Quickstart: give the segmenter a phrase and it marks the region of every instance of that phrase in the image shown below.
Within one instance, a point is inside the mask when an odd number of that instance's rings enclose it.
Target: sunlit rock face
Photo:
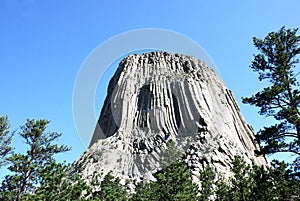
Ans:
[[[198,182],[198,174],[206,165],[210,165],[217,173],[224,173],[230,176],[230,166],[235,155],[242,155],[247,162],[253,162],[259,165],[264,165],[268,163],[265,158],[255,156],[254,151],[260,149],[255,139],[253,129],[246,123],[232,94],[215,71],[203,62],[191,56],[162,52],[153,52],[129,56],[122,61],[110,82],[106,98],[89,148],[74,164],[76,168],[85,178],[89,179],[93,173],[99,174],[99,181],[110,171],[114,175],[120,177],[122,182],[131,181],[132,186],[142,180],[151,180],[155,172],[182,157],[192,172],[194,181]],[[166,145],[171,143],[171,147]]]

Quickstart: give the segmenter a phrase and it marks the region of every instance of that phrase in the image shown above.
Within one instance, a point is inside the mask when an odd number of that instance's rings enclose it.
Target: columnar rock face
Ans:
[[[191,56],[162,52],[152,52],[139,55],[135,54],[127,57],[120,64],[108,87],[108,93],[97,124],[89,149],[76,161],[75,166],[82,175],[87,179],[95,172],[100,175],[100,180],[109,172],[116,176],[121,178],[121,181],[129,180],[136,183],[142,180],[153,180],[153,173],[181,157],[191,169],[194,181],[198,182],[198,174],[206,165],[210,165],[217,173],[221,172],[230,175],[230,166],[235,155],[242,155],[246,161],[265,166],[269,162],[263,157],[255,156],[254,151],[260,149],[255,139],[253,129],[246,123],[230,90],[225,85],[216,72],[202,61]]]

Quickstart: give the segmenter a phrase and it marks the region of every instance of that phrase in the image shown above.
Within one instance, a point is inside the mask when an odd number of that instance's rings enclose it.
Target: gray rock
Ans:
[[[209,165],[218,173],[224,173],[230,175],[230,166],[235,155],[241,155],[249,163],[254,163],[260,165],[268,165],[268,160],[264,157],[256,157],[253,151],[261,149],[256,141],[253,130],[245,121],[231,91],[225,85],[216,72],[202,61],[191,56],[162,52],[152,52],[139,55],[135,54],[127,57],[120,64],[108,87],[108,93],[89,148],[74,164],[75,169],[85,178],[89,180],[94,172],[99,174],[99,182],[103,179],[106,174],[111,171],[113,175],[121,178],[121,182],[131,181],[133,185],[143,180],[154,180],[153,173],[182,157],[191,169],[195,183],[199,182],[197,177],[202,169]]]

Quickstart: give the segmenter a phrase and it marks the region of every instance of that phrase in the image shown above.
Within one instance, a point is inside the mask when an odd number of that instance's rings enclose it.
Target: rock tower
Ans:
[[[89,148],[75,163],[77,170],[87,179],[95,172],[99,174],[101,179],[109,172],[118,177],[124,182],[130,180],[134,184],[144,180],[151,180],[155,172],[180,157],[187,163],[192,173],[194,181],[198,183],[197,176],[206,165],[210,165],[217,173],[221,172],[230,175],[230,166],[235,155],[242,155],[246,161],[261,165],[268,164],[267,158],[255,156],[254,151],[261,149],[256,141],[252,127],[245,121],[232,94],[216,72],[202,61],[190,56],[165,52],[152,52],[148,53],[131,55],[121,61],[119,66],[109,84],[106,98]]]

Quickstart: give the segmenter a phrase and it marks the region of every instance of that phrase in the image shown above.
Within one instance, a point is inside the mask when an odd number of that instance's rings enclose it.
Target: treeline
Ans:
[[[272,167],[267,168],[254,165],[246,164],[240,156],[235,157],[232,168],[233,176],[227,179],[222,175],[216,175],[209,166],[200,174],[198,179],[202,182],[199,186],[192,182],[192,176],[189,169],[184,162],[180,160],[168,166],[154,175],[157,181],[152,181],[145,183],[139,183],[135,190],[135,193],[130,193],[128,187],[120,185],[120,178],[115,178],[110,174],[106,175],[101,184],[92,183],[88,184],[79,177],[79,174],[70,174],[71,166],[56,161],[53,157],[56,154],[71,150],[66,146],[60,146],[54,143],[61,135],[60,133],[46,131],[49,121],[43,120],[29,120],[22,126],[18,135],[22,137],[27,146],[27,150],[22,153],[15,153],[13,147],[9,146],[14,133],[9,132],[9,123],[7,117],[0,117],[0,132],[1,162],[2,168],[6,168],[11,172],[2,179],[0,190],[0,200],[15,201],[56,200],[54,201],[77,200],[84,200],[95,201],[99,200],[116,201],[128,200],[132,201],[169,200],[197,200],[201,201],[208,200],[237,201],[241,200],[245,201],[270,200],[300,200],[300,181],[288,170],[286,165],[282,162],[274,162]],[[92,191],[93,185],[100,185],[101,191]]]

